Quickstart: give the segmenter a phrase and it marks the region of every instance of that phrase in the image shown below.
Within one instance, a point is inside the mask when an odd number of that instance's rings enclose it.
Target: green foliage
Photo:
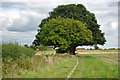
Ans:
[[[38,46],[38,47],[40,51],[44,51],[48,50],[48,47],[41,44]]]
[[[2,44],[2,59],[5,60],[9,58],[13,60],[15,60],[21,56],[23,55],[31,57],[31,56],[35,54],[35,51],[29,48],[23,47],[18,44],[19,43],[12,44],[14,43],[9,43],[7,44]]]
[[[58,49],[56,49],[56,53],[66,53],[67,51],[67,50],[60,48]]]
[[[23,46],[28,48],[30,47],[26,44]]]
[[[89,49],[92,50],[92,48]]]
[[[35,45],[31,45],[28,47],[35,50],[36,46]]]
[[[98,49],[100,48],[96,45],[94,45],[95,50],[96,49]]]
[[[58,47],[64,51],[71,47],[74,48],[79,45],[80,45],[91,42],[92,40],[92,32],[88,29],[87,28],[83,23],[77,20],[66,18],[66,19],[61,17],[58,17],[51,19],[47,22],[43,26],[40,30],[39,35],[35,36],[40,39],[39,43],[41,44],[48,45],[55,45],[53,46]]]
[[[85,27],[86,25],[88,29],[92,31],[93,41],[89,42],[83,44],[83,43],[80,45],[91,45],[98,44],[102,45],[105,44],[106,41],[104,37],[104,33],[101,33],[103,32],[99,29],[100,27],[99,23],[98,25],[97,22],[97,21],[95,17],[94,13],[92,13],[86,9],[84,5],[80,4],[70,4],[68,5],[61,5],[56,8],[54,8],[52,12],[49,13],[49,17],[46,17],[48,18],[42,20],[40,26],[39,24],[40,29],[37,31],[39,31],[36,37],[36,38],[33,43],[35,44],[39,44],[40,40],[41,42],[40,37],[39,39],[41,29],[44,25],[45,24],[51,19],[56,17],[60,16],[64,18],[68,18],[81,21],[81,22],[85,24]],[[57,31],[59,32],[59,30],[61,27],[59,26]],[[61,25],[64,27],[65,27],[65,25]],[[72,30],[72,26],[71,24],[71,28]],[[45,33],[47,33],[50,31],[48,30],[49,31]],[[56,23],[55,25],[57,25]],[[72,35],[71,37],[73,37]]]
[[[50,18],[57,17],[55,16],[60,16],[65,18],[69,18],[77,20],[79,20],[84,23],[85,23],[85,25],[89,27],[87,28],[91,30],[93,34],[92,33],[93,36],[93,40],[95,40],[91,43],[92,42],[88,43],[84,44],[86,45],[89,45],[98,44],[102,45],[105,44],[106,41],[104,37],[104,33],[101,33],[100,26],[101,25],[97,24],[97,19],[96,21],[95,15],[96,14],[92,13],[86,9],[84,5],[80,4],[75,5],[77,4],[70,4],[68,5],[64,5],[58,6],[58,7],[53,9],[53,11],[48,14],[50,14]]]

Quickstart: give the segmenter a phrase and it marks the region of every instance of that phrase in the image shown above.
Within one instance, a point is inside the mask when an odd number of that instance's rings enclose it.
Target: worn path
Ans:
[[[66,80],[70,80],[68,79],[70,78],[72,74],[75,70],[79,63],[79,62],[77,58],[77,62],[73,69],[67,77]]]

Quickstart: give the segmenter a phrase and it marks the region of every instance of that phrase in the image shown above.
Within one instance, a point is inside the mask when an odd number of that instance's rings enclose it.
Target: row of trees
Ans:
[[[75,48],[78,46],[89,46],[89,45],[91,46],[99,44],[100,45],[104,45],[106,41],[104,35],[100,29],[99,30],[100,26],[99,23],[98,25],[94,13],[92,13],[85,8],[84,5],[80,4],[70,4],[68,5],[64,5],[58,6],[58,7],[53,9],[53,11],[49,13],[49,17],[46,18],[42,20],[40,26],[39,24],[38,35],[37,33],[36,38],[33,43],[34,45],[38,45],[42,44],[46,46],[54,45],[55,47],[59,47],[59,52],[67,52],[69,54],[75,54]]]
[[[41,44],[39,46],[31,45],[29,46],[26,44],[23,46],[29,48],[36,50],[37,48],[41,51],[49,50],[48,49],[48,47]]]

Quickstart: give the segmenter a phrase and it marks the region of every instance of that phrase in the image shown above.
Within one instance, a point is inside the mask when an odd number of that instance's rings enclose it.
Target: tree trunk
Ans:
[[[74,55],[75,55],[75,51],[76,47],[71,47],[73,48],[68,48],[67,50],[67,54]]]

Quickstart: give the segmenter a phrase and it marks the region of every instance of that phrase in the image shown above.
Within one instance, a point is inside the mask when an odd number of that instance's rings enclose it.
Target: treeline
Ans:
[[[41,44],[38,46],[33,45],[27,46],[29,45],[25,44],[24,47],[30,48],[35,50],[38,49],[41,51],[45,51],[48,50],[48,47]]]

